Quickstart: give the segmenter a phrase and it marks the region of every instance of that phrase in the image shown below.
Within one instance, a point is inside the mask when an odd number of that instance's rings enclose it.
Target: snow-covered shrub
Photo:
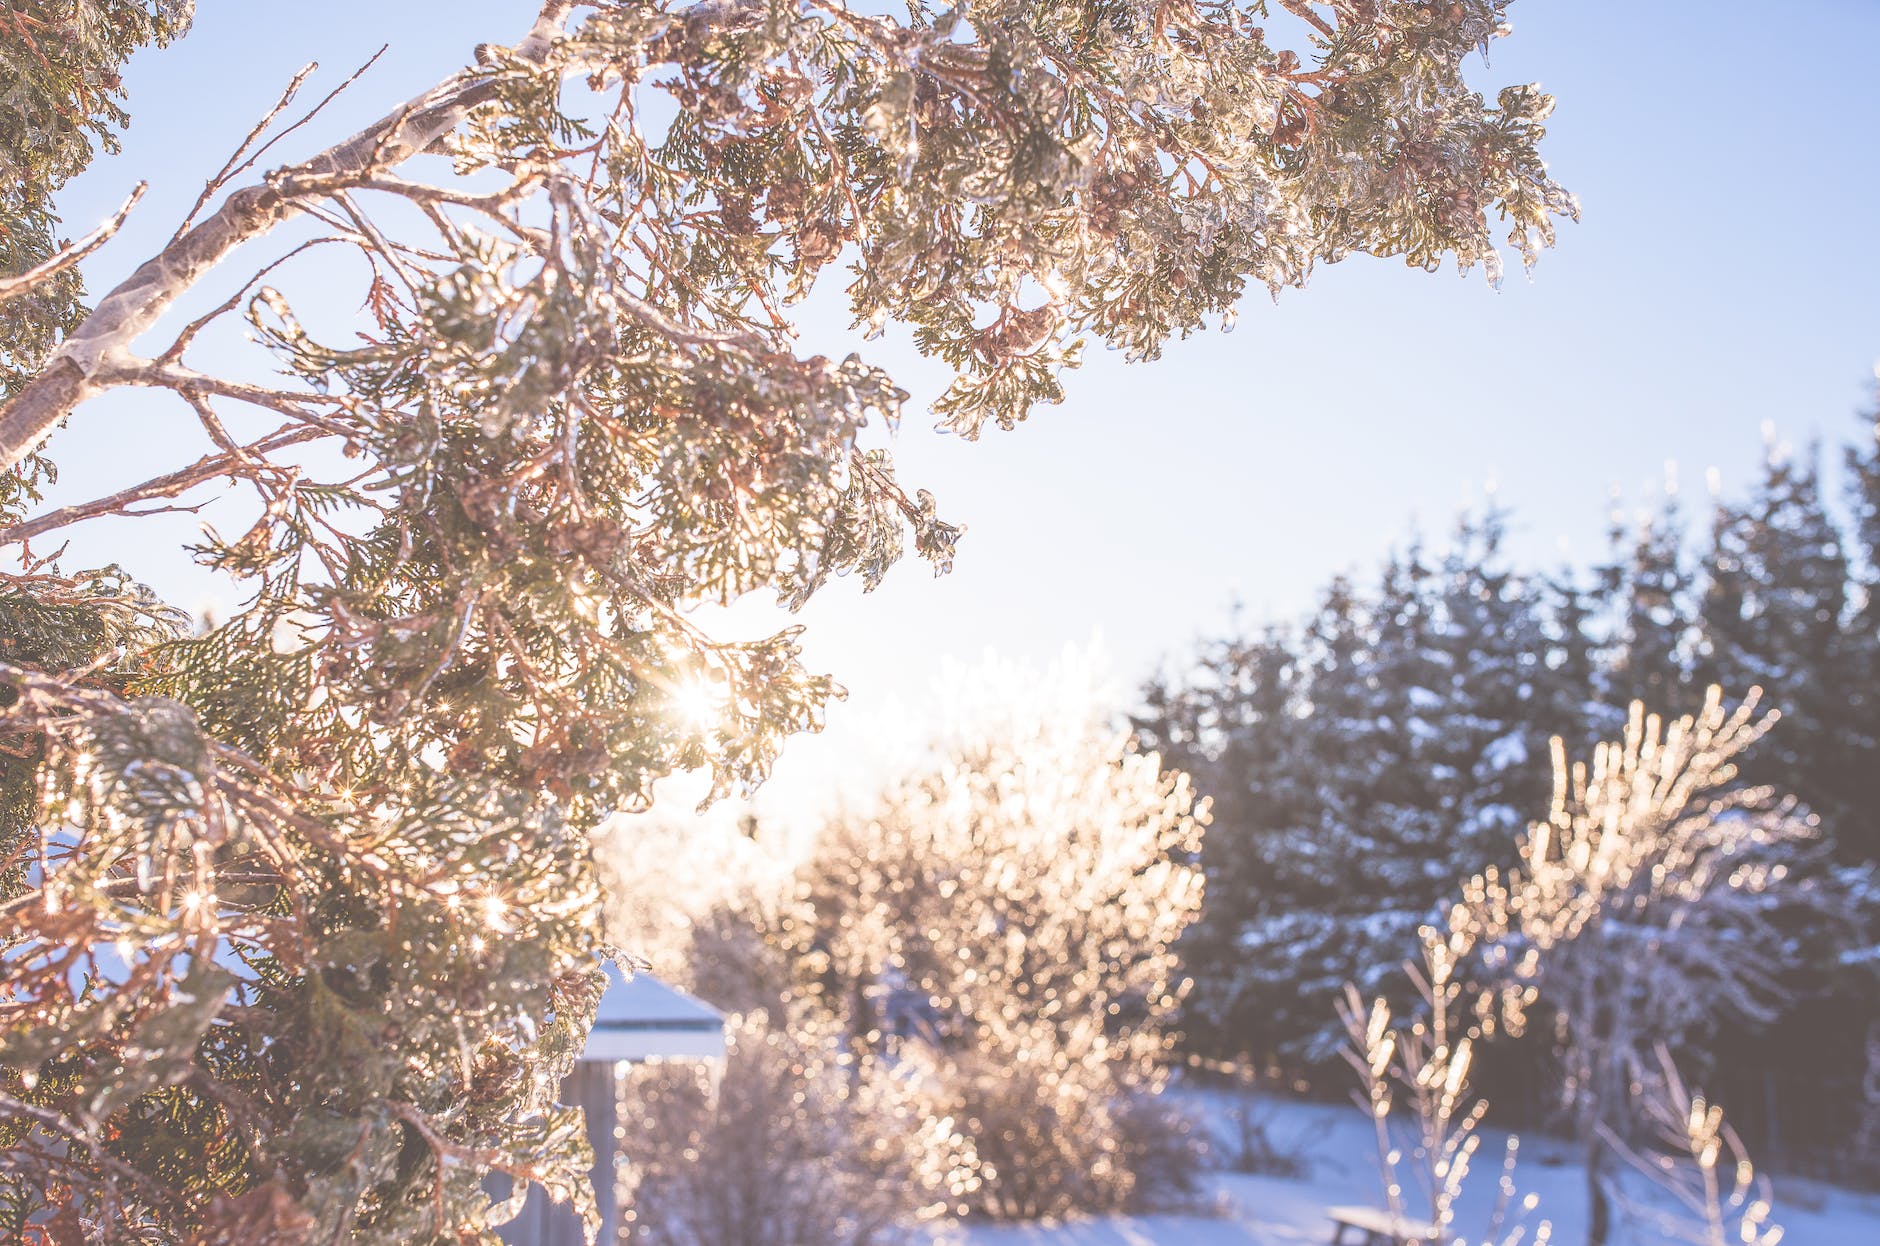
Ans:
[[[655,972],[726,1013],[766,1012],[779,1019],[812,1002],[819,953],[806,942],[813,924],[796,875],[801,859],[758,833],[749,818],[703,817],[663,812],[616,819],[598,854],[598,872],[607,893],[607,931],[611,942]]]
[[[1608,1134],[1609,1143],[1657,1188],[1673,1196],[1670,1209],[1642,1200],[1625,1200],[1626,1210],[1660,1242],[1688,1246],[1774,1246],[1784,1238],[1781,1227],[1771,1222],[1772,1205],[1768,1182],[1757,1173],[1740,1138],[1725,1121],[1721,1107],[1707,1101],[1701,1091],[1688,1091],[1667,1047],[1658,1046],[1656,1068],[1639,1076],[1634,1097],[1650,1139],[1637,1149],[1615,1134]]]
[[[926,1118],[946,1124],[970,1145],[962,1146],[943,1129],[932,1130],[929,1137],[946,1149],[928,1156],[933,1176],[948,1192],[952,1215],[1003,1220],[1050,1220],[1072,1215],[1164,1210],[1186,1206],[1194,1199],[1207,1158],[1204,1140],[1186,1115],[1143,1086],[1131,1084],[1106,1060],[1068,1060],[1047,1034],[1034,1031],[1035,1047],[971,1048],[947,1054],[912,1048],[904,1058],[920,1071],[915,1081]]]
[[[931,762],[895,783],[868,814],[829,826],[806,888],[815,916],[814,946],[826,960],[827,998],[857,1044],[919,1067],[933,1120],[951,1119],[978,1157],[968,1170],[951,1173],[956,1211],[992,1217],[1026,1218],[1131,1206],[1180,1192],[1149,1188],[1182,1164],[1165,1162],[1166,1153],[1192,1143],[1192,1135],[1132,1106],[1135,1095],[1158,1091],[1171,1040],[1167,1028],[1185,985],[1173,947],[1200,907],[1201,877],[1194,865],[1203,817],[1185,775],[1164,772],[1157,756],[1136,752],[1105,725],[1093,698],[1005,688],[986,700],[995,706],[940,739]]]
[[[1345,1053],[1362,1086],[1356,1098],[1373,1119],[1386,1202],[1392,1218],[1405,1225],[1405,1239],[1422,1237],[1422,1225],[1434,1226],[1449,1246],[1519,1246],[1526,1241],[1541,1246],[1553,1239],[1550,1221],[1534,1219],[1537,1203],[1533,1196],[1519,1197],[1513,1180],[1519,1142],[1511,1136],[1501,1158],[1499,1195],[1479,1236],[1466,1233],[1455,1224],[1457,1203],[1474,1168],[1487,1101],[1473,1091],[1470,1080],[1474,1051],[1494,1013],[1491,997],[1466,987],[1457,970],[1475,949],[1475,936],[1465,923],[1445,930],[1425,926],[1420,932],[1421,959],[1406,965],[1422,1006],[1416,1015],[1399,1019],[1382,996],[1367,1003],[1355,986],[1348,986],[1338,1013],[1349,1037]]]
[[[1500,982],[1501,1022],[1519,1025],[1527,1008],[1538,1005],[1553,1021],[1564,1072],[1563,1101],[1586,1156],[1591,1244],[1606,1241],[1612,1228],[1607,1162],[1612,1138],[1629,1139],[1638,1131],[1637,1089],[1650,1074],[1650,1053],[1661,1044],[1698,1059],[1719,1025],[1761,1026],[1776,1016],[1790,994],[1789,979],[1800,966],[1797,930],[1852,921],[1847,894],[1823,868],[1815,816],[1769,788],[1740,783],[1736,760],[1769,730],[1777,716],[1758,712],[1756,691],[1731,711],[1713,686],[1700,713],[1667,723],[1634,702],[1623,740],[1598,746],[1591,764],[1569,764],[1559,741],[1554,746],[1555,790],[1550,813],[1521,840],[1517,868],[1485,871],[1470,881],[1450,926],[1482,948],[1485,969]]]
[[[909,1227],[938,1210],[916,1165],[931,1148],[923,1123],[891,1077],[867,1075],[856,1067],[832,1030],[802,1016],[777,1026],[761,1011],[734,1020],[726,1063],[716,1076],[693,1065],[643,1065],[628,1075],[625,1149],[629,1195],[624,1215],[629,1240],[649,1246],[883,1246],[906,1241]]]
[[[1121,1168],[1131,1176],[1131,1184],[1121,1205],[1124,1211],[1139,1212],[1192,1209],[1200,1204],[1204,1190],[1201,1174],[1215,1163],[1208,1135],[1185,1110],[1163,1095],[1138,1090],[1112,1102],[1111,1117]]]

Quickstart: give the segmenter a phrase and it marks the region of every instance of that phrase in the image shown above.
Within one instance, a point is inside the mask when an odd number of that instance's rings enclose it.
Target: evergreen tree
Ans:
[[[62,337],[83,319],[83,284],[74,264],[106,235],[101,233],[75,244],[60,238],[54,195],[100,151],[118,151],[118,131],[128,123],[121,77],[122,65],[139,46],[166,44],[188,29],[194,0],[13,0],[0,25],[0,115],[0,400],[12,397],[42,368]],[[0,516],[37,498],[53,472],[49,459],[35,452],[16,471],[0,473]]]
[[[1417,540],[1404,553],[1389,557],[1367,619],[1367,644],[1356,702],[1315,722],[1315,744],[1327,768],[1320,772],[1342,789],[1328,806],[1326,878],[1336,899],[1314,959],[1324,966],[1309,983],[1318,1026],[1311,1037],[1313,1055],[1334,1052],[1342,1035],[1323,1007],[1350,980],[1368,992],[1377,989],[1393,966],[1392,950],[1408,946],[1446,885],[1454,885],[1450,873],[1461,777],[1442,739],[1453,658],[1436,644],[1443,626],[1438,582]]]
[[[1614,658],[1612,636],[1603,625],[1611,610],[1611,581],[1597,568],[1590,576],[1574,566],[1564,565],[1532,578],[1531,588],[1543,637],[1538,688],[1527,725],[1530,731],[1550,718],[1560,724],[1557,733],[1590,749],[1599,736],[1610,733],[1616,716],[1604,700],[1608,686],[1607,673]]]
[[[1612,559],[1601,571],[1611,610],[1611,647],[1601,683],[1601,701],[1611,721],[1600,724],[1599,734],[1610,737],[1622,726],[1622,708],[1635,700],[1668,711],[1683,706],[1695,696],[1691,664],[1698,626],[1696,615],[1701,597],[1697,573],[1686,552],[1686,524],[1675,492],[1666,492],[1658,511],[1640,518],[1630,530],[1616,518],[1611,530]]]
[[[1588,578],[1566,568],[1546,577],[1521,574],[1503,556],[1507,516],[1496,509],[1463,518],[1436,572],[1425,571],[1418,549],[1391,560],[1370,596],[1339,579],[1296,642],[1280,634],[1213,642],[1187,682],[1163,680],[1139,724],[1145,739],[1171,749],[1215,803],[1205,867],[1209,902],[1182,950],[1198,986],[1187,1007],[1190,1041],[1211,1055],[1261,1054],[1308,1060],[1327,1049],[1326,1003],[1343,973],[1375,994],[1398,960],[1392,940],[1427,916],[1446,886],[1480,868],[1507,864],[1523,820],[1549,797],[1535,759],[1555,732],[1585,750],[1625,729],[1619,697],[1675,708],[1696,696],[1694,679],[1724,673],[1788,703],[1781,730],[1744,759],[1749,782],[1794,786],[1825,807],[1815,815],[1841,866],[1831,883],[1866,915],[1850,924],[1799,911],[1778,915],[1793,963],[1787,1000],[1765,1027],[1724,1032],[1712,1045],[1709,1076],[1749,1105],[1742,1119],[1772,1150],[1787,1141],[1818,1148],[1820,1138],[1790,1135],[1761,1105],[1782,1098],[1789,1119],[1825,1121],[1836,1138],[1859,1127],[1848,1113],[1864,1074],[1862,1034],[1874,1007],[1873,809],[1880,806],[1880,727],[1866,693],[1879,669],[1880,437],[1849,452],[1854,558],[1844,561],[1812,467],[1776,459],[1749,500],[1719,505],[1709,557],[1693,560],[1675,491],[1633,527],[1614,522],[1611,557]],[[1768,1080],[1778,1066],[1807,1070],[1778,1088]]]
[[[1301,18],[1299,48],[1271,42],[1253,4],[916,4],[898,21],[825,1],[540,0],[525,31],[326,150],[259,172],[315,131],[288,117],[298,80],[240,146],[169,241],[78,316],[69,263],[111,232],[47,255],[48,199],[115,115],[115,67],[133,46],[176,33],[186,5],[93,2],[10,5],[3,142],[25,185],[0,200],[12,267],[0,281],[8,385],[0,416],[0,471],[24,470],[0,507],[0,538],[20,562],[0,583],[0,853],[7,866],[0,1213],[9,1232],[136,1241],[485,1240],[502,1215],[481,1184],[491,1167],[579,1202],[585,1189],[580,1121],[554,1101],[601,986],[588,829],[676,768],[710,768],[719,794],[760,782],[787,734],[816,726],[834,684],[800,666],[792,632],[728,643],[693,622],[687,607],[766,591],[798,606],[838,573],[875,584],[906,547],[944,569],[957,535],[860,435],[897,419],[905,393],[863,360],[801,353],[787,311],[839,255],[854,256],[851,311],[871,331],[897,321],[955,374],[935,413],[966,437],[1056,399],[1085,335],[1140,358],[1230,312],[1250,284],[1277,291],[1354,251],[1496,269],[1491,217],[1531,263],[1573,201],[1547,175],[1537,148],[1551,100],[1527,87],[1486,98],[1463,81],[1463,60],[1501,33],[1505,0],[1428,7],[1283,5]],[[191,553],[237,583],[243,605],[225,622],[197,628],[116,569],[68,568],[49,552],[72,524],[201,503],[226,478],[238,523]],[[126,386],[169,397],[203,432],[145,482],[47,511],[34,505],[47,437],[96,435],[90,400]],[[363,331],[330,337],[296,313],[295,289],[311,263],[356,279]],[[275,367],[202,371],[198,342],[227,317],[242,318]]]
[[[1840,670],[1840,712],[1837,716],[1837,785],[1843,797],[1841,816],[1833,831],[1844,862],[1880,862],[1880,410],[1864,418],[1863,436],[1846,451],[1846,470],[1853,523],[1849,545],[1852,585],[1850,608],[1843,633]]]
[[[1318,797],[1307,758],[1302,755],[1303,672],[1297,642],[1285,629],[1269,628],[1249,639],[1229,638],[1207,644],[1182,682],[1163,680],[1150,685],[1134,724],[1142,747],[1158,752],[1172,768],[1188,773],[1211,795],[1212,824],[1223,830],[1204,839],[1199,860],[1209,888],[1208,903],[1180,940],[1182,963],[1196,984],[1184,1013],[1184,1035],[1191,1048],[1226,1056],[1242,1052],[1270,999],[1250,997],[1241,989],[1248,957],[1241,938],[1261,910],[1272,905],[1271,840],[1278,829],[1309,823]]]
[[[1210,1052],[1315,1059],[1331,1054],[1340,1038],[1331,1007],[1348,980],[1377,990],[1393,972],[1402,946],[1456,885],[1483,864],[1510,859],[1527,812],[1545,799],[1545,784],[1528,761],[1546,748],[1538,707],[1587,698],[1546,665],[1548,629],[1538,591],[1505,562],[1505,513],[1494,509],[1460,520],[1453,545],[1434,570],[1417,544],[1388,560],[1374,596],[1365,598],[1345,579],[1335,580],[1299,643],[1273,632],[1258,640],[1217,642],[1186,685],[1158,685],[1139,724],[1144,739],[1173,753],[1213,801],[1213,828],[1202,860],[1210,884],[1203,916],[1182,946],[1196,984],[1187,1022],[1191,1039]]]
[[[1274,759],[1289,768],[1287,778],[1253,776],[1239,771],[1235,757],[1202,772],[1202,785],[1289,782],[1292,799],[1283,805],[1258,805],[1251,810],[1259,817],[1247,836],[1257,851],[1248,866],[1210,881],[1204,913],[1218,901],[1235,904],[1241,912],[1231,940],[1221,938],[1222,959],[1213,975],[1198,973],[1193,1010],[1209,1017],[1216,1027],[1220,1054],[1297,1055],[1327,1034],[1326,1014],[1318,1007],[1351,963],[1344,944],[1353,933],[1342,925],[1342,908],[1350,904],[1354,888],[1352,829],[1364,818],[1363,778],[1379,760],[1380,735],[1366,715],[1370,700],[1365,673],[1371,650],[1368,609],[1350,580],[1335,578],[1308,627],[1297,663],[1304,673]],[[1212,825],[1228,826],[1226,843],[1242,838],[1229,823],[1237,808],[1231,802],[1215,810]]]
[[[1508,860],[1530,812],[1546,798],[1546,787],[1531,759],[1543,754],[1549,737],[1542,725],[1553,702],[1570,698],[1546,666],[1549,643],[1538,589],[1509,565],[1505,551],[1507,511],[1492,503],[1479,514],[1464,514],[1441,567],[1440,627],[1432,646],[1447,676],[1438,692],[1445,703],[1433,743],[1443,759],[1436,763],[1442,784],[1436,808],[1451,831],[1442,855],[1458,880],[1485,864]]]
[[[1839,535],[1826,509],[1817,468],[1817,451],[1798,457],[1771,452],[1756,490],[1743,503],[1719,503],[1706,560],[1697,671],[1702,681],[1740,688],[1760,687],[1785,719],[1783,727],[1744,767],[1753,781],[1779,782],[1812,806],[1833,833],[1851,814],[1849,778],[1839,760],[1847,697],[1841,631],[1849,585],[1849,568]]]
[[[1268,687],[1258,694],[1269,708],[1255,716],[1229,708],[1213,714],[1221,729],[1197,771],[1204,790],[1234,792],[1213,810],[1223,846],[1202,858],[1209,871],[1209,914],[1189,968],[1198,981],[1193,1012],[1219,1052],[1317,1060],[1334,1052],[1340,1035],[1330,1008],[1348,979],[1378,985],[1437,897],[1468,871],[1449,872],[1464,776],[1438,739],[1451,685],[1451,656],[1436,643],[1443,625],[1438,581],[1415,544],[1385,564],[1376,594],[1367,600],[1345,579],[1334,581],[1288,668],[1297,672],[1282,715],[1274,716],[1278,694]],[[1227,696],[1245,696],[1260,685],[1222,681]],[[1261,761],[1284,770],[1263,775],[1249,771]]]

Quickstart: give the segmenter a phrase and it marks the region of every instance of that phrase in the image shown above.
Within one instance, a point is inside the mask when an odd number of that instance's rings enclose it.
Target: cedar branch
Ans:
[[[419,153],[458,125],[470,110],[496,93],[497,80],[481,69],[465,69],[450,76],[347,139],[299,165],[283,169],[229,195],[215,212],[152,257],[102,298],[90,315],[58,348],[41,371],[0,411],[0,471],[11,469],[33,451],[81,403],[110,386],[102,373],[128,361],[130,344],[155,325],[181,295],[242,245],[266,234],[302,210],[301,197],[345,187],[360,178],[397,165]],[[575,6],[571,0],[547,0],[528,35],[514,49],[517,59],[538,64],[546,59],[562,23]]]

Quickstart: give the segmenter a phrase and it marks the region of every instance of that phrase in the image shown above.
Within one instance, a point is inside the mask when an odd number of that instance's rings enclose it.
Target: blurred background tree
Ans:
[[[1814,821],[1819,849],[1813,868],[1846,899],[1852,920],[1824,919],[1807,904],[1782,905],[1784,998],[1680,1053],[1767,1164],[1867,1182],[1877,1174],[1873,1148],[1854,1144],[1875,1117],[1870,1033],[1880,1022],[1875,774],[1880,774],[1880,743],[1870,691],[1880,639],[1874,618],[1877,431],[1870,413],[1849,448],[1845,506],[1824,497],[1812,449],[1800,455],[1771,444],[1762,477],[1741,496],[1716,496],[1701,510],[1672,488],[1636,514],[1614,513],[1609,552],[1593,565],[1547,570],[1503,565],[1493,535],[1508,519],[1495,503],[1462,518],[1433,572],[1414,537],[1371,577],[1337,577],[1304,622],[1241,627],[1180,654],[1142,690],[1138,736],[1192,776],[1215,810],[1204,855],[1208,907],[1182,944],[1184,967],[1197,979],[1182,1021],[1193,1054],[1279,1064],[1296,1075],[1324,1074],[1335,1033],[1328,1022],[1345,980],[1401,1009],[1415,1001],[1392,970],[1417,925],[1441,921],[1449,893],[1485,867],[1514,867],[1526,822],[1549,801],[1541,758],[1556,733],[1577,756],[1623,734],[1633,699],[1669,717],[1701,707],[1705,682],[1722,677],[1762,686],[1762,705],[1781,711],[1780,729],[1745,742],[1721,797],[1763,786],[1794,795]],[[1525,1044],[1496,1044],[1478,1053],[1475,1075],[1508,1121],[1542,1122],[1567,1074],[1539,1033]],[[1401,793],[1392,811],[1377,802],[1384,791]],[[1402,828],[1429,828],[1413,845]]]
[[[679,1135],[698,1138],[705,1168],[747,1172],[730,1154],[740,1138],[809,1136],[840,1115],[872,1146],[830,1149],[828,1215],[841,1210],[845,1188],[885,1161],[897,1172],[903,1228],[923,1214],[1019,1220],[1182,1203],[1201,1170],[1201,1138],[1185,1116],[1156,1098],[1170,1072],[1175,1036],[1169,1026],[1185,987],[1173,947],[1202,904],[1196,860],[1205,816],[1185,778],[1128,746],[1090,682],[1066,665],[1043,677],[991,664],[953,679],[958,702],[924,754],[871,800],[831,819],[807,845],[770,844],[763,828],[691,827],[692,860],[669,859],[681,835],[656,813],[616,834],[602,851],[617,939],[652,933],[658,971],[746,1015],[725,1077],[741,1088],[712,1102],[699,1099],[690,1074],[651,1070],[637,1076],[678,1110]],[[690,1225],[718,1222],[720,1201],[795,1223],[800,1185],[740,1178],[735,1199],[660,1156],[662,1126],[629,1140],[663,1201],[635,1211],[657,1240],[689,1240]],[[778,1053],[796,1052],[798,1097],[756,1092],[777,1082]],[[854,1223],[874,1222],[861,1198]]]
[[[1185,988],[1174,945],[1201,908],[1201,873],[1194,865],[1205,817],[1185,776],[1164,771],[1157,756],[1130,751],[1093,701],[1038,709],[1039,697],[1010,691],[992,700],[1014,707],[943,735],[933,763],[893,783],[877,804],[825,829],[807,873],[814,948],[825,957],[824,1003],[860,1048],[889,1051],[923,1068],[929,1119],[948,1118],[970,1145],[965,1170],[944,1177],[961,1213],[1023,1220],[1139,1207],[1171,1193],[1154,1182],[1180,1138],[1164,1138],[1150,1119],[1174,1041],[1170,1026]]]

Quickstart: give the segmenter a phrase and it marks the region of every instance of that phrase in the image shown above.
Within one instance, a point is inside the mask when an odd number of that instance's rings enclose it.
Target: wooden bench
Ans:
[[[1439,1241],[1440,1233],[1437,1227],[1428,1223],[1393,1217],[1389,1212],[1368,1207],[1343,1206],[1330,1208],[1328,1212],[1333,1224],[1332,1246],[1428,1246]]]

